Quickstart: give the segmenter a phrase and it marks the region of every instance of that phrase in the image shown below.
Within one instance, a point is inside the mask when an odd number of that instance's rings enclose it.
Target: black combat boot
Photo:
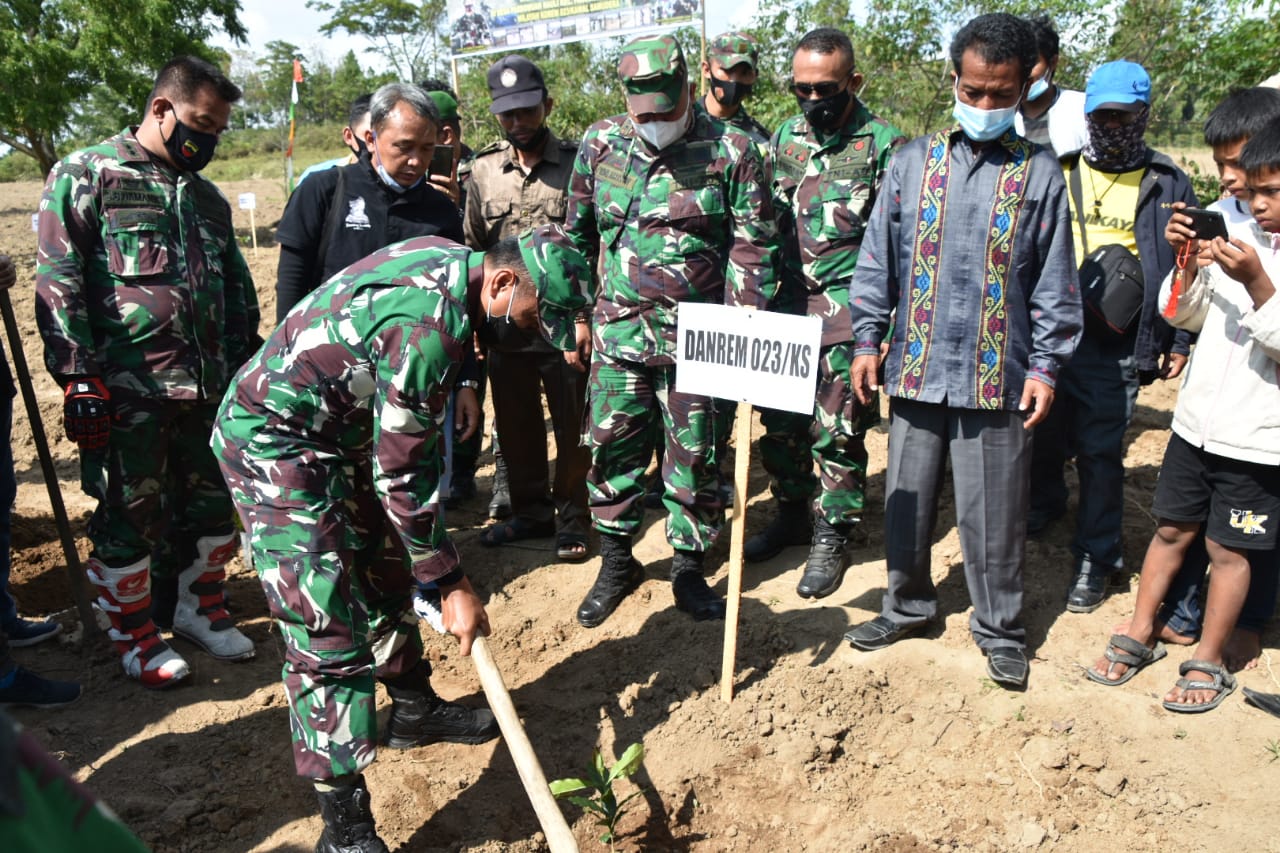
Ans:
[[[773,520],[759,533],[744,542],[743,557],[745,562],[754,563],[769,559],[780,553],[785,547],[809,544],[812,533],[812,515],[807,502],[788,502],[778,501],[776,514]]]
[[[638,588],[645,578],[643,568],[632,556],[630,537],[610,534],[601,534],[601,567],[595,582],[580,605],[577,614],[578,621],[584,627],[593,628],[603,623],[614,611],[625,597]]]
[[[437,742],[480,744],[496,738],[500,731],[492,712],[485,708],[474,709],[444,700],[437,695],[429,683],[429,673],[421,662],[412,670],[399,676],[382,680],[392,701],[391,713],[388,721],[386,745],[396,749],[405,749]]]
[[[671,574],[675,602],[678,609],[691,615],[697,621],[724,619],[726,615],[726,602],[709,587],[703,575],[703,552],[676,550],[672,563]]]
[[[833,526],[822,517],[815,521],[811,547],[806,568],[796,590],[801,597],[817,599],[828,596],[835,592],[841,584],[847,567],[847,544],[852,525]]]
[[[315,849],[316,853],[389,853],[385,843],[378,837],[370,806],[370,796],[362,776],[357,776],[353,784],[336,786],[326,791],[316,790],[325,827]]]
[[[495,460],[495,471],[494,475],[491,500],[488,507],[488,511],[490,519],[499,520],[506,519],[512,515],[512,509],[507,466],[504,456],[496,453]]]

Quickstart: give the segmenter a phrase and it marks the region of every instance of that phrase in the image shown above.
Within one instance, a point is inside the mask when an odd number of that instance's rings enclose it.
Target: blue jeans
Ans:
[[[0,393],[0,629],[17,618],[16,603],[7,589],[11,568],[11,513],[16,497],[17,488],[11,441],[13,397],[7,394]]]
[[[1176,633],[1191,636],[1198,636],[1202,627],[1203,607],[1200,596],[1208,568],[1208,558],[1203,535],[1199,535],[1184,557],[1181,568],[1173,580],[1158,613],[1158,618]],[[1274,549],[1267,551],[1246,551],[1250,566],[1250,580],[1249,591],[1237,621],[1237,627],[1260,634],[1270,620],[1275,609],[1280,578],[1280,550]]]
[[[1132,341],[1100,341],[1087,334],[1057,381],[1056,398],[1045,421],[1035,428],[1031,469],[1031,509],[1051,515],[1059,515],[1067,503],[1067,489],[1062,471],[1067,458],[1074,454],[1080,484],[1076,532],[1072,545],[1077,568],[1091,567],[1117,573],[1123,566],[1121,540],[1124,483],[1123,440],[1136,404],[1139,382]]]

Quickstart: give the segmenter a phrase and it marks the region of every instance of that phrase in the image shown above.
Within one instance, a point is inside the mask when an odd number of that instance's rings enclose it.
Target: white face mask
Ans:
[[[635,129],[637,135],[657,150],[661,151],[685,135],[689,127],[690,111],[686,108],[685,114],[675,120],[667,121],[651,120],[644,123],[632,120],[632,124]]]

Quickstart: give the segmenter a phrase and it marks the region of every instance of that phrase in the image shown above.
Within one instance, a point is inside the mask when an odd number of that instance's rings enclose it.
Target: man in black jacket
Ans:
[[[370,125],[364,136],[368,150],[356,163],[317,174],[298,187],[290,200],[276,235],[281,247],[277,281],[277,323],[300,300],[328,278],[354,262],[392,243],[418,236],[441,236],[461,243],[463,235],[457,206],[426,179],[441,119],[434,102],[420,86],[394,82],[377,89],[370,104]]]

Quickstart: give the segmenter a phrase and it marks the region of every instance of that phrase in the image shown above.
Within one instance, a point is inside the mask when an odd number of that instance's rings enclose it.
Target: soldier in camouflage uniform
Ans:
[[[585,254],[603,251],[593,319],[587,438],[593,456],[587,484],[594,525],[601,534],[602,563],[598,578],[578,610],[578,621],[586,627],[598,626],[643,579],[643,569],[632,557],[631,543],[643,517],[643,473],[654,447],[655,423],[661,422],[667,537],[675,550],[671,572],[676,605],[698,619],[723,618],[724,604],[703,579],[703,557],[724,520],[714,451],[713,401],[674,390],[676,311],[680,302],[721,302],[763,309],[773,295],[777,237],[762,162],[756,148],[741,134],[727,132],[724,124],[692,109],[685,60],[673,36],[634,40],[623,52],[618,71],[627,93],[628,114],[602,120],[586,130],[570,182],[567,230]]]
[[[771,490],[778,504],[772,523],[745,544],[744,560],[765,561],[791,544],[811,544],[808,561],[796,591],[801,597],[820,598],[836,592],[845,572],[847,540],[863,509],[867,455],[864,432],[879,420],[878,402],[860,406],[848,384],[853,342],[847,294],[865,227],[892,152],[906,140],[897,129],[872,113],[855,95],[864,77],[855,70],[852,46],[845,33],[823,27],[803,36],[793,57],[793,89],[803,113],[784,122],[773,138],[772,194],[784,248],[782,283],[775,311],[821,317],[823,325],[814,413],[806,416],[778,410],[762,410],[761,419],[767,433],[760,439],[760,459],[771,477]]]
[[[207,441],[216,407],[232,373],[258,347],[258,305],[251,276],[236,243],[229,204],[213,184],[196,174],[209,160],[241,91],[208,62],[184,56],[171,62],[159,73],[141,126],[69,155],[50,172],[40,209],[36,315],[49,372],[66,391],[65,422],[68,437],[80,445],[83,489],[99,502],[88,526],[93,550],[87,568],[126,672],[149,687],[164,687],[188,675],[187,663],[161,639],[152,618],[152,579],[178,578],[173,630],[222,660],[252,658],[254,645],[234,628],[222,601],[225,565],[236,549],[233,509]]]
[[[728,32],[715,37],[707,47],[707,59],[702,62],[701,71],[707,83],[707,93],[694,104],[696,109],[724,122],[745,135],[759,148],[761,155],[767,159],[771,132],[748,114],[742,103],[752,92],[758,73],[758,46],[750,36],[740,32]]]
[[[437,237],[415,238],[383,249],[349,267],[301,301],[233,381],[220,409],[212,444],[252,544],[253,561],[287,650],[283,678],[289,704],[296,771],[315,782],[326,826],[317,851],[386,851],[377,837],[361,772],[375,758],[375,678],[385,683],[392,702],[387,744],[398,749],[439,741],[480,743],[498,735],[492,714],[441,700],[433,691],[409,597],[415,581],[440,585],[444,626],[459,638],[465,656],[476,636],[489,633],[486,613],[464,572],[438,511],[445,405],[474,326],[488,316],[504,316],[521,328],[538,330],[561,349],[573,347],[573,314],[585,304],[578,282],[587,280],[587,264],[560,231],[548,228],[502,242],[483,255]]]

